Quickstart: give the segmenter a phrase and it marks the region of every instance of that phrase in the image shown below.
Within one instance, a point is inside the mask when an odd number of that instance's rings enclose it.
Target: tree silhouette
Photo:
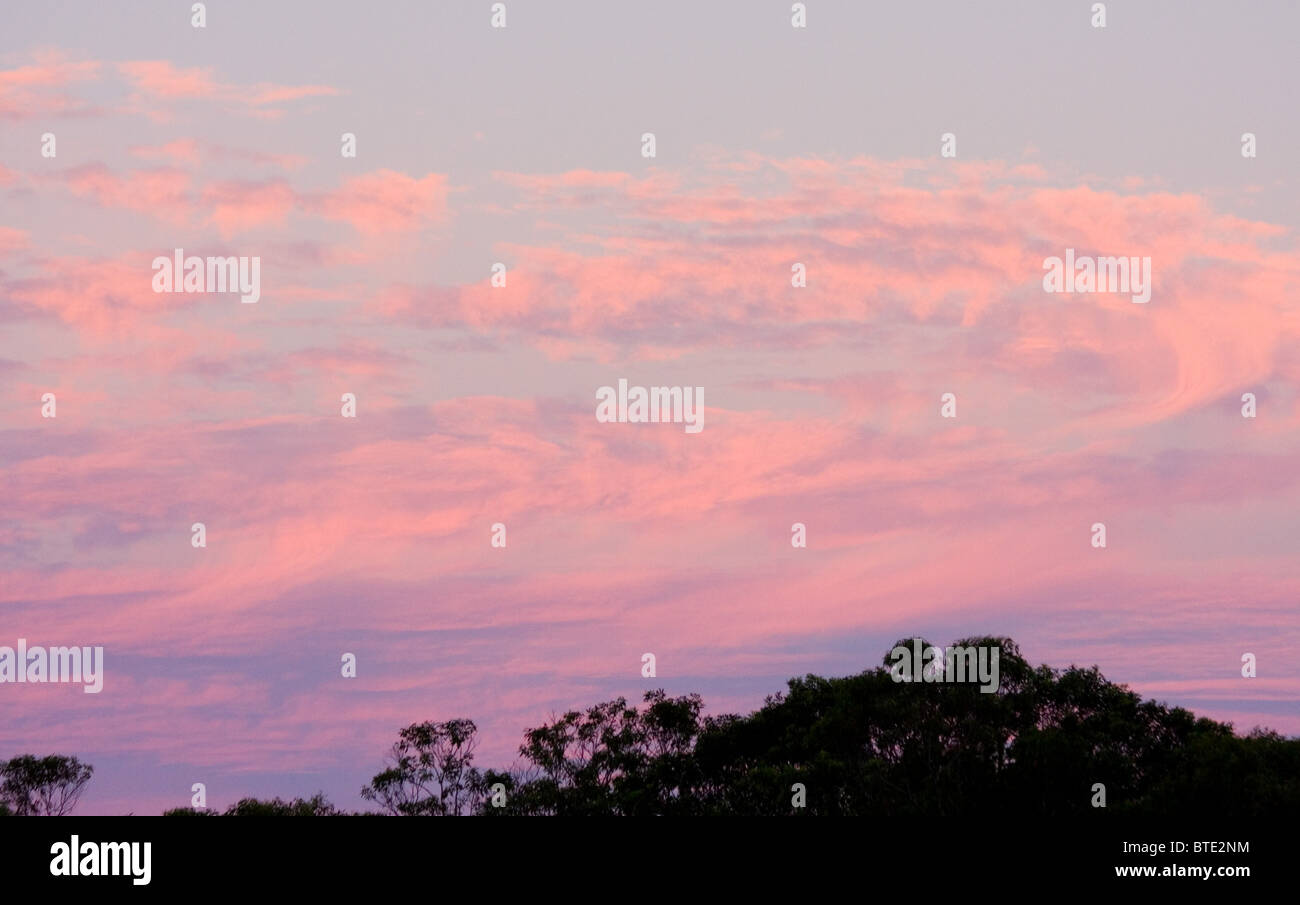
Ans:
[[[343,816],[343,812],[339,811],[326,799],[321,792],[309,799],[297,798],[288,803],[277,797],[268,801],[264,801],[254,798],[245,798],[232,805],[224,812],[224,816]]]
[[[997,688],[983,691],[979,680],[897,681],[888,654],[881,665],[849,677],[797,677],[750,715],[704,716],[701,696],[646,692],[639,706],[619,698],[562,714],[524,733],[519,762],[508,770],[475,769],[476,725],[467,719],[412,724],[401,730],[386,767],[360,793],[392,815],[868,815],[879,818],[936,816],[1104,819],[1103,814],[1257,818],[1300,814],[1300,740],[1262,729],[1238,736],[1232,726],[1142,697],[1091,668],[1030,666],[1012,639],[992,636],[963,639],[952,646],[999,650]],[[75,758],[23,756],[0,765],[0,814],[63,814],[71,810],[92,772]],[[344,814],[319,794],[309,799],[243,799],[223,812],[225,816],[336,816]],[[905,638],[894,646],[925,649],[925,639]],[[212,815],[218,812],[178,808],[167,815]],[[1094,788],[1105,786],[1106,806],[1098,808]]]
[[[1262,815],[1300,812],[1300,741],[1261,731],[1237,737],[1230,726],[1142,698],[1125,687],[1109,682],[1096,668],[1031,666],[1010,638],[978,637],[956,641],[955,646],[999,649],[999,682],[995,693],[983,692],[978,681],[897,682],[890,672],[891,660],[853,677],[799,677],[749,716],[701,717],[699,696],[671,699],[661,691],[647,693],[643,710],[628,706],[623,698],[569,713],[525,734],[522,768],[486,777],[507,786],[508,806],[483,813],[557,814],[658,814],[960,816],[1019,813],[1024,815],[1098,817],[1108,811],[1135,814]],[[1107,788],[1107,808],[1093,807],[1093,789],[1098,782]],[[794,807],[794,785],[805,787],[803,807]],[[913,646],[909,637],[895,646]]]
[[[64,816],[72,811],[93,773],[93,766],[81,763],[77,758],[58,755],[39,757],[32,755],[22,755],[0,764],[0,804],[14,816]]]
[[[400,816],[457,816],[469,814],[476,808],[484,792],[482,775],[472,765],[474,751],[477,746],[476,725],[469,719],[456,719],[445,722],[428,722],[411,725],[401,730],[390,756],[391,766],[377,775],[361,791],[362,797],[380,804],[388,814]]]
[[[253,817],[274,816],[349,816],[348,812],[338,809],[326,799],[323,793],[318,793],[309,799],[297,798],[287,802],[278,797],[266,800],[249,797],[241,799],[222,812],[211,809],[203,809],[188,807],[182,807],[164,811],[162,816],[249,816]]]
[[[489,772],[484,781],[489,785],[499,782],[507,788],[507,805],[501,809],[486,805],[480,811],[485,814],[574,815],[627,815],[690,812],[696,803],[683,797],[683,789],[692,786],[696,768],[692,752],[700,727],[701,697],[696,694],[672,699],[661,690],[646,693],[641,711],[620,698],[579,711],[569,711],[545,726],[527,731],[520,753],[528,767],[512,773]]]

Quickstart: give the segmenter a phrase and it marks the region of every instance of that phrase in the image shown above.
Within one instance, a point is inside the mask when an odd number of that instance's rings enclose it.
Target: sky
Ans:
[[[1295,3],[1110,2],[1101,28],[1089,2],[807,3],[807,27],[793,28],[790,2],[506,3],[506,28],[493,28],[490,2],[208,3],[202,29],[185,3],[7,5],[0,12],[0,645],[102,645],[105,686],[0,684],[0,755],[74,753],[97,769],[78,812],[150,814],[189,804],[195,782],[217,808],[247,796],[325,794],[350,809],[405,724],[469,716],[480,726],[479,765],[510,766],[524,730],[568,709],[655,688],[703,694],[709,712],[748,712],[797,674],[848,675],[879,664],[897,637],[1011,636],[1032,663],[1093,665],[1142,694],[1235,724],[1300,734],[1300,275]],[[703,388],[704,428],[597,420],[598,389],[629,384]],[[1152,295],[1044,291],[1044,260],[1066,254],[1151,258]],[[184,254],[259,258],[261,295],[154,292],[154,260]]]

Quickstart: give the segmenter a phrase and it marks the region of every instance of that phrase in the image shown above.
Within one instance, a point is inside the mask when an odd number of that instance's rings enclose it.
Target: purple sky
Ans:
[[[490,3],[208,3],[207,28],[192,28],[187,5],[32,4],[0,13],[0,642],[104,646],[105,688],[0,684],[0,753],[73,753],[97,766],[82,813],[150,813],[187,804],[196,781],[221,808],[245,795],[326,795],[351,808],[403,724],[467,715],[481,726],[481,765],[510,765],[523,732],[559,711],[654,687],[702,693],[711,712],[753,709],[794,674],[848,674],[878,664],[894,638],[1010,634],[1032,662],[1093,664],[1141,693],[1237,724],[1300,733],[1300,391],[1300,275],[1295,3],[1109,3],[1107,28],[1092,28],[1090,3],[809,4],[807,29],[791,28],[789,3],[507,3],[507,28],[490,27]],[[1151,257],[1154,289],[1146,305],[1116,293],[1045,293],[1043,260],[1066,253]],[[174,251],[261,259],[261,296],[153,292],[151,262]],[[705,425],[599,423],[595,393],[623,377],[633,385],[704,387]],[[341,677],[342,653],[357,655],[357,678]],[[342,394],[356,394],[357,418],[341,417]],[[642,653],[656,654],[657,677],[641,677]],[[807,548],[791,546],[792,524],[807,526]],[[956,394],[956,418],[941,417],[942,394]],[[492,524],[507,525],[506,547],[490,545]],[[1258,657],[1258,677],[1241,677],[1246,652]],[[340,155],[343,133],[356,135],[356,158]],[[192,523],[206,525],[206,547],[191,546]],[[942,134],[955,134],[956,157],[940,156]],[[1242,156],[1242,133],[1256,135],[1257,157]]]

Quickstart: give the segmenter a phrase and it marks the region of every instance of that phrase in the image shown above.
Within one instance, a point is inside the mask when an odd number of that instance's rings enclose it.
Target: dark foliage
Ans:
[[[565,713],[525,733],[518,766],[502,772],[475,768],[476,726],[468,719],[413,724],[401,730],[387,766],[361,792],[393,815],[855,815],[876,817],[1128,815],[1252,818],[1300,814],[1300,740],[1260,729],[1238,736],[1230,726],[1152,701],[1105,679],[1096,668],[1030,666],[1010,638],[982,637],[957,641],[955,646],[999,649],[997,690],[982,692],[978,681],[898,682],[889,661],[853,677],[797,677],[752,714],[705,717],[700,696],[648,691],[638,706],[621,698]],[[23,756],[0,764],[0,815],[58,814],[70,812],[93,770],[73,758]],[[343,816],[321,793],[309,799],[240,800],[222,816]],[[214,816],[219,812],[178,807],[167,816]],[[1106,808],[1094,807],[1097,784],[1104,785]]]
[[[44,757],[22,755],[0,763],[0,815],[29,816],[62,816],[71,812],[93,773],[93,767],[82,763],[75,757],[52,755]]]

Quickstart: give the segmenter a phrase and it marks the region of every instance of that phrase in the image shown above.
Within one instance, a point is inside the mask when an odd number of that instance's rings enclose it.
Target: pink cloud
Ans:
[[[296,196],[292,188],[284,181],[267,182],[226,182],[209,185],[202,193],[201,202],[204,210],[210,211],[208,219],[224,237],[253,228],[269,225],[283,225],[296,203]]]
[[[73,98],[63,90],[76,83],[92,81],[99,77],[101,64],[95,61],[71,61],[54,52],[43,52],[34,55],[35,63],[6,70],[0,70],[0,118],[19,119],[80,115],[92,112],[94,108]]]
[[[16,251],[25,250],[30,245],[28,232],[22,230],[0,226],[0,255],[9,255]]]
[[[581,705],[615,691],[646,648],[681,675],[710,677],[799,672],[843,639],[942,625],[1011,626],[1036,660],[1098,650],[1113,678],[1139,672],[1153,691],[1214,701],[1244,714],[1294,691],[1296,634],[1276,621],[1297,582],[1293,550],[1235,530],[1245,520],[1285,538],[1300,496],[1293,238],[1276,226],[1223,215],[1197,196],[1055,184],[1043,170],[991,162],[932,173],[925,163],[746,156],[679,173],[503,175],[517,211],[536,216],[537,239],[494,249],[510,264],[509,287],[396,283],[390,276],[390,230],[416,231],[451,216],[446,177],[379,170],[320,191],[257,177],[193,185],[169,167],[118,174],[92,164],[44,180],[110,210],[178,204],[193,227],[265,232],[259,247],[293,278],[257,307],[151,292],[148,251],[111,258],[40,258],[0,277],[18,327],[55,344],[27,349],[14,402],[0,402],[12,524],[0,522],[0,606],[30,636],[92,639],[129,663],[166,650],[177,676],[117,675],[100,711],[82,701],[0,702],[0,721],[42,739],[238,770],[327,764],[343,744],[350,764],[378,755],[399,726],[437,706],[479,718],[503,758],[555,700]],[[596,423],[593,390],[631,369],[707,384],[707,429]],[[1157,280],[1152,302],[1041,292],[1042,258],[1064,249],[1152,254]],[[1180,639],[1152,638],[1154,629],[1268,638],[1278,673],[1252,691],[1207,670],[1226,655],[1198,649],[1195,664],[1173,658]],[[383,242],[338,244],[297,236],[298,218],[341,223]],[[1241,387],[1267,384],[1276,404],[1253,425],[1234,411]],[[339,650],[372,644],[357,686],[333,685]],[[267,657],[267,673],[194,669],[219,657]],[[139,155],[194,166],[183,138]],[[60,419],[42,424],[36,402],[44,385],[59,391]],[[958,392],[959,419],[939,418],[939,392]],[[1106,521],[1112,547],[1091,549],[1089,526]],[[358,393],[360,418],[340,418],[339,394]],[[15,229],[0,242],[27,251],[42,241]],[[489,525],[508,523],[509,548],[489,547]],[[189,524],[207,523],[209,547],[189,547]],[[808,524],[809,548],[790,547],[794,521]],[[808,265],[808,288],[789,285],[793,261]],[[35,724],[41,712],[82,715],[52,727]]]
[[[379,170],[350,179],[339,189],[311,199],[308,205],[326,219],[344,221],[360,232],[372,234],[394,231],[410,231],[441,219],[446,213],[447,179],[443,174],[429,173],[419,179],[389,170]]]
[[[923,163],[801,159],[767,162],[752,155],[735,172],[764,176],[753,192],[739,182],[720,190],[708,179],[671,194],[634,192],[632,176],[581,171],[550,176],[501,174],[500,180],[521,190],[525,207],[577,208],[610,222],[606,229],[560,227],[555,243],[501,248],[513,262],[508,290],[497,291],[483,284],[446,288],[394,286],[376,296],[376,309],[400,320],[530,334],[554,350],[567,340],[620,343],[643,352],[671,332],[679,348],[697,343],[826,342],[838,335],[824,327],[928,323],[980,331],[996,366],[1012,372],[1030,363],[1039,379],[1065,387],[1075,379],[1069,361],[1090,356],[1111,388],[1143,398],[1121,417],[1149,422],[1205,404],[1243,385],[1255,384],[1284,365],[1283,350],[1299,338],[1295,313],[1300,271],[1294,252],[1270,250],[1282,228],[1217,213],[1197,196],[1042,187],[1043,170],[992,163],[950,166],[932,175]],[[1156,294],[1147,306],[1116,295],[1051,296],[1042,291],[1043,259],[1071,247],[1083,254],[1151,256]],[[792,290],[788,270],[796,260],[808,268],[808,289]],[[930,186],[902,188],[896,180],[905,169],[925,177]],[[774,170],[790,180],[775,192],[766,174]],[[669,329],[674,322],[698,325],[694,337]]]
[[[133,254],[120,259],[96,259],[76,257],[62,257],[40,261],[42,276],[8,279],[0,282],[0,286],[14,301],[35,311],[53,315],[64,323],[90,335],[109,336],[135,329],[143,317],[192,304],[197,296],[160,294],[152,291],[150,257]]]
[[[323,85],[309,85],[291,86],[262,83],[239,85],[218,81],[211,67],[179,67],[166,60],[138,60],[117,63],[117,71],[131,83],[134,90],[132,100],[138,110],[146,110],[148,105],[158,102],[194,100],[218,102],[236,110],[257,115],[275,115],[279,106],[307,98],[338,95],[337,89]]]
[[[73,194],[92,198],[95,202],[106,207],[115,207],[146,213],[173,222],[184,222],[188,217],[190,205],[189,195],[190,177],[186,171],[167,167],[131,171],[124,178],[115,174],[102,164],[89,164],[63,171],[51,177],[63,183]]]
[[[158,146],[134,146],[130,148],[130,154],[146,159],[162,159],[193,165],[198,163],[200,155],[200,143],[195,139],[189,138],[175,140]]]
[[[88,164],[42,177],[104,207],[126,209],[150,215],[171,223],[209,223],[224,238],[253,229],[283,227],[291,214],[345,223],[361,233],[375,235],[414,231],[442,221],[447,215],[447,180],[444,174],[429,173],[419,178],[386,169],[351,177],[336,189],[323,192],[300,191],[284,178],[231,180],[209,183],[192,191],[190,171],[173,167],[160,167],[116,173],[101,163]],[[185,140],[158,148],[136,148],[138,156],[186,159],[199,152],[195,144]],[[293,156],[262,156],[259,163],[293,164]],[[232,160],[247,156],[231,149],[218,149],[212,152]]]

